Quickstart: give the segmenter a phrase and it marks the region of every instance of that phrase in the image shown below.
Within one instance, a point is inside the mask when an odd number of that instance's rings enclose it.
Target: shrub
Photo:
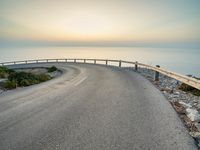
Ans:
[[[179,89],[183,91],[192,93],[193,95],[200,96],[200,90],[197,89],[192,87],[193,86],[188,85],[184,83],[182,83],[179,87]]]
[[[8,77],[9,73],[14,72],[14,70],[6,68],[7,67],[1,66],[0,67],[0,78],[4,78]]]
[[[52,78],[48,75],[44,74],[41,74],[37,75],[37,77],[39,82],[43,82],[51,79]]]
[[[40,74],[36,75],[31,73],[21,72],[13,72],[15,73],[11,73],[8,78],[10,81],[15,80],[17,81],[15,82],[17,82],[19,86],[27,86],[40,83],[41,82],[43,82],[51,79],[52,78],[48,75],[44,74]]]
[[[8,78],[10,80],[15,80],[19,83],[23,80],[25,79],[30,80],[35,80],[36,79],[36,75],[32,74],[33,73],[19,72],[14,72],[10,74]]]
[[[12,69],[8,69],[7,72],[8,74],[16,72]]]
[[[22,86],[27,86],[31,85],[29,81],[27,79],[23,79],[23,81],[22,79],[19,85]]]
[[[3,85],[4,88],[8,89],[12,89],[16,88],[17,82],[14,80],[7,80]]]
[[[0,78],[5,78],[9,75],[8,74],[4,72],[0,72]]]
[[[9,69],[3,66],[0,66],[0,72],[8,72]]]
[[[43,82],[51,79],[50,75],[44,74],[38,74],[38,75],[36,74],[24,72],[23,71],[21,72],[15,72],[14,70],[6,68],[7,67],[0,67],[0,77],[8,77],[8,79],[4,84],[3,82],[3,87],[7,89],[11,89],[16,88],[16,85],[21,86],[27,86],[40,83],[41,82]],[[57,70],[57,68],[55,67],[51,67],[51,70]]]
[[[48,69],[49,74],[51,72],[57,71],[56,70],[58,69],[54,66],[53,66],[49,68]]]

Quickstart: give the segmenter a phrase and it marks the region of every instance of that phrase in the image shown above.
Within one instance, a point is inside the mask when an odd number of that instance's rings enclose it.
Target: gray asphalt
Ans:
[[[28,87],[6,92],[0,95],[0,150],[190,150],[197,149],[193,139],[189,135],[176,113],[164,96],[148,81],[137,73],[126,69],[96,65],[78,64],[65,64],[60,63],[55,65],[63,70],[63,75],[47,82]],[[30,65],[21,65],[17,67],[30,67]],[[45,64],[37,64],[40,66],[49,66]]]

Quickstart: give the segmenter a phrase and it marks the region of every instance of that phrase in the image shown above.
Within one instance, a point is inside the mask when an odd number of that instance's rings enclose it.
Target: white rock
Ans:
[[[179,95],[181,93],[177,91],[175,92],[174,93],[174,94]]]
[[[200,115],[197,110],[191,108],[187,108],[186,110],[186,114],[191,120],[192,121],[199,122],[200,120]]]
[[[199,138],[200,138],[200,132],[189,132],[189,133],[192,137]]]
[[[191,108],[192,107],[191,104],[188,103],[188,104],[182,101],[179,101],[180,105],[181,104],[186,108]]]

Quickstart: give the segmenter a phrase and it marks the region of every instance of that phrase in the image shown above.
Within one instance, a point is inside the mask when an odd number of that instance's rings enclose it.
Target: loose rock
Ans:
[[[160,74],[159,79],[160,80],[155,82],[154,79],[155,72],[151,70],[144,68],[139,68],[139,73],[149,80],[150,81],[162,91],[164,96],[170,101],[172,105],[179,115],[181,119],[187,128],[190,132],[190,135],[197,141],[197,145],[198,145],[200,149],[200,115],[200,96],[195,96],[190,93],[189,93],[179,90],[179,86],[181,85],[181,82],[175,79],[173,79],[164,75]]]

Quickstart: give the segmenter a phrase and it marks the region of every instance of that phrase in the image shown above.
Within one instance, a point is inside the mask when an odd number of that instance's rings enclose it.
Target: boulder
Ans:
[[[186,114],[191,120],[192,121],[196,122],[200,122],[200,115],[198,111],[192,108],[187,108],[186,110]]]

